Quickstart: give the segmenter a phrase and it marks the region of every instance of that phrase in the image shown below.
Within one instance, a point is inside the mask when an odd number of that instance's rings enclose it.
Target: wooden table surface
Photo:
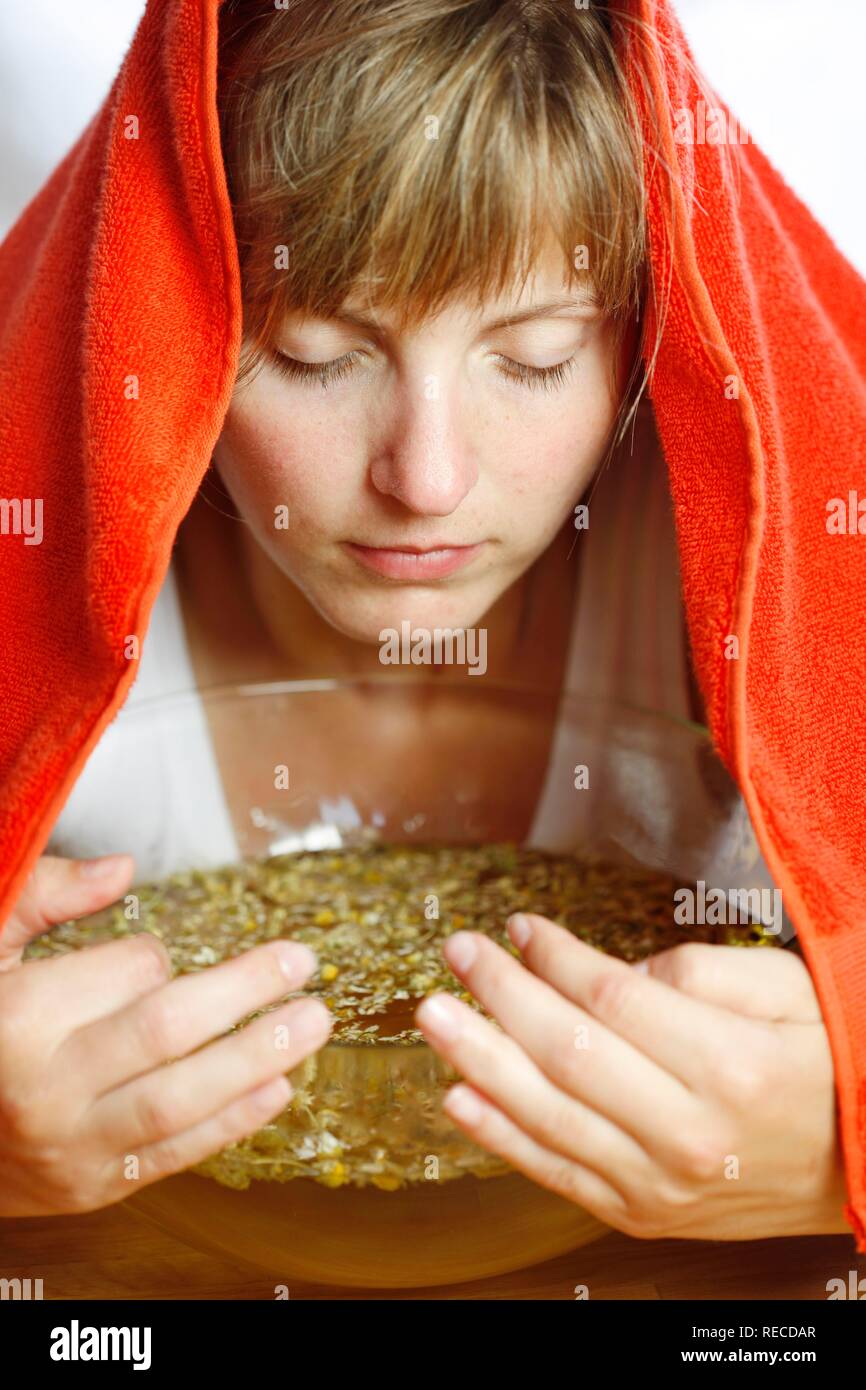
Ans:
[[[573,1299],[575,1285],[587,1284],[590,1298],[630,1300],[663,1299],[827,1300],[827,1280],[841,1277],[847,1285],[851,1269],[866,1277],[866,1255],[857,1255],[853,1238],[846,1235],[776,1239],[750,1242],[638,1241],[614,1232],[599,1241],[533,1268],[462,1285],[405,1291],[347,1289],[291,1283],[291,1299]],[[273,1299],[273,1281],[198,1252],[172,1239],[121,1204],[92,1214],[59,1218],[29,1218],[0,1222],[0,1277],[42,1279],[44,1299]]]

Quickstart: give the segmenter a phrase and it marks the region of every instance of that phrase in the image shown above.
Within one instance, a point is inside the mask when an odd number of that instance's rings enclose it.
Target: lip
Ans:
[[[466,567],[483,549],[485,542],[467,546],[439,545],[422,548],[408,546],[399,548],[369,547],[346,541],[345,547],[354,558],[366,568],[384,577],[411,582],[420,582],[447,577]]]

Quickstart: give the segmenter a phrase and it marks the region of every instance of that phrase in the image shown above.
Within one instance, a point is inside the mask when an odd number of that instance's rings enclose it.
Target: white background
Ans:
[[[866,274],[866,106],[863,66],[866,55],[866,0],[684,0],[675,4],[700,67],[764,151],[862,273]],[[0,234],[1,238],[103,101],[144,7],[143,0],[0,0]]]

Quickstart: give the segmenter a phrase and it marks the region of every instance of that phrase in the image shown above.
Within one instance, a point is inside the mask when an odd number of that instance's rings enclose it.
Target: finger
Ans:
[[[651,1165],[645,1150],[632,1137],[574,1097],[561,1092],[516,1043],[473,1010],[447,994],[429,995],[416,1011],[416,1020],[426,1037],[468,1081],[516,1125],[542,1147],[599,1173],[625,1199],[625,1187],[639,1184]]]
[[[502,1158],[532,1180],[584,1208],[603,1222],[615,1227],[626,1217],[626,1206],[620,1194],[597,1173],[546,1149],[523,1131],[505,1114],[470,1086],[460,1083],[450,1090],[442,1105],[449,1118],[480,1146]]]
[[[266,943],[213,967],[176,977],[159,990],[141,996],[121,1010],[96,1019],[70,1037],[64,1046],[62,1060],[69,1073],[79,1077],[91,1096],[98,1096],[172,1059],[180,1058],[234,1026],[246,1015],[301,988],[316,967],[316,955],[303,943],[283,940]]]
[[[534,973],[580,1009],[599,1027],[603,1025],[665,1073],[696,1092],[710,1088],[717,1069],[720,1050],[729,1055],[745,1054],[755,1043],[755,1024],[743,1016],[680,992],[661,980],[636,972],[633,966],[589,946],[558,925],[534,914],[520,914],[519,925],[509,920],[509,934]]]
[[[51,957],[26,961],[15,975],[15,988],[25,995],[30,991],[37,998],[44,1026],[63,1046],[70,1035],[104,1017],[109,1016],[145,995],[164,986],[171,976],[171,962],[165,946],[154,934],[141,931],[133,935]]]
[[[809,971],[802,960],[790,951],[771,948],[753,949],[696,942],[688,942],[647,958],[644,964],[651,977],[693,997],[747,1016],[767,1021],[820,1022],[822,1014]]]
[[[693,1096],[688,1087],[607,1024],[599,1015],[577,1008],[555,988],[531,974],[520,962],[481,933],[457,932],[445,942],[444,953],[453,971],[559,1089],[580,1100],[629,1134],[651,1153],[666,1151],[672,1121],[686,1122],[692,1112]],[[620,961],[610,963],[623,971],[630,992],[655,990],[678,998],[668,987],[639,979]],[[661,1032],[666,1025],[665,1014],[657,1009],[644,1024],[645,1031]],[[471,962],[466,951],[467,940],[475,946]],[[605,956],[577,942],[590,956]]]
[[[184,1058],[114,1090],[101,1098],[91,1112],[93,1134],[111,1144],[121,1134],[124,1151],[136,1151],[141,1147],[166,1140],[215,1116],[224,1108],[278,1075],[285,1074],[325,1042],[331,1027],[331,1015],[319,1000],[308,998],[284,1006],[254,1020],[238,1032]]]
[[[232,1102],[216,1115],[169,1138],[145,1147],[140,1151],[138,1180],[141,1185],[147,1185],[159,1179],[182,1171],[202,1161],[223,1148],[253,1133],[273,1119],[284,1110],[292,1095],[291,1085],[285,1077],[280,1076],[272,1079],[248,1094]],[[130,1182],[122,1176],[117,1201],[130,1196]],[[125,1158],[113,1161],[119,1170],[125,1162]]]
[[[58,923],[88,915],[115,901],[129,884],[134,870],[134,859],[126,853],[93,860],[76,860],[44,854],[37,862],[6,924],[0,931],[0,952],[7,963],[10,957],[20,958],[20,953],[28,942]]]

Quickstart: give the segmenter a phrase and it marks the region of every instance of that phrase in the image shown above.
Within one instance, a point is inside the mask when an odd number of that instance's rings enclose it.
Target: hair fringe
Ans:
[[[678,177],[660,152],[659,119],[649,73],[663,37],[637,14],[637,0],[575,7],[560,0],[339,0],[298,0],[278,11],[269,0],[225,0],[220,12],[219,116],[244,290],[245,335],[238,381],[254,376],[274,346],[287,311],[328,315],[353,292],[393,310],[402,326],[416,322],[460,292],[480,300],[527,281],[544,233],[554,231],[568,281],[592,285],[612,318],[618,347],[636,330],[609,453],[620,447],[653,376],[670,302]],[[656,284],[649,271],[647,201],[658,180],[671,194],[665,213],[664,279]],[[573,269],[573,250],[582,243],[590,248],[590,274]],[[276,246],[288,245],[289,271],[274,268]],[[439,117],[438,140],[425,139],[423,120]],[[689,75],[703,93],[701,73],[690,63]]]

